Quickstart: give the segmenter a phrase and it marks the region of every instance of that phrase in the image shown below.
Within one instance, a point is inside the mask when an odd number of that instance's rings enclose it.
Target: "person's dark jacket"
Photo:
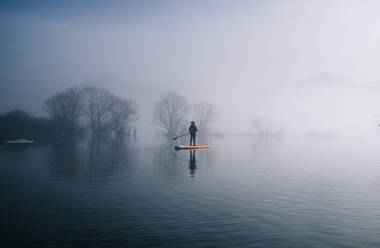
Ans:
[[[191,135],[195,135],[197,131],[199,131],[195,124],[191,124],[189,128],[189,132]]]

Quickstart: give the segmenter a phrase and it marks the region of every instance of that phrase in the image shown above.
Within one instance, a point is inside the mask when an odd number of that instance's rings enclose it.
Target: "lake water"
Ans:
[[[0,207],[0,239],[3,247],[229,247],[380,247],[380,135],[362,137],[261,139],[234,137],[210,140],[211,149],[195,151],[194,155],[187,151],[175,151],[164,143],[151,145],[138,143],[89,145],[85,142],[74,144],[36,144],[26,147],[12,147],[0,148]]]

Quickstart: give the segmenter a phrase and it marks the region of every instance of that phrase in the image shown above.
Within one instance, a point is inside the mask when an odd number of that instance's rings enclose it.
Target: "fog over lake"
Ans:
[[[0,209],[2,241],[12,243],[11,247],[70,247],[78,245],[136,247],[374,247],[380,244],[379,158],[380,132],[380,15],[380,4],[375,1],[336,0],[330,1],[271,0],[267,1],[86,1],[0,1],[0,173],[2,205]],[[175,150],[176,146],[187,146],[192,133],[188,131],[191,120],[196,122],[196,145],[211,145],[208,150]]]

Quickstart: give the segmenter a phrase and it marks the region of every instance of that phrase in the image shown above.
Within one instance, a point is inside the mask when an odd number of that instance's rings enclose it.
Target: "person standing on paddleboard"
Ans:
[[[190,140],[190,147],[192,144],[192,140],[193,142],[194,147],[196,143],[195,144],[196,132],[198,132],[199,131],[197,127],[196,126],[194,121],[191,121],[191,124],[189,128]]]

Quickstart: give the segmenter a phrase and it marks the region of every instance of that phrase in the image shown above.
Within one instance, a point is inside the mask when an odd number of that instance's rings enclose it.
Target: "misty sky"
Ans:
[[[242,106],[250,102],[248,89],[253,91],[274,84],[301,80],[320,73],[328,73],[342,76],[358,82],[380,81],[380,1],[191,1],[0,1],[0,113],[17,107],[38,114],[43,113],[43,101],[50,95],[69,86],[84,85],[88,83],[97,84],[124,96],[135,98],[141,107],[146,99],[149,104],[153,103],[160,93],[171,90],[178,91],[192,101],[204,100],[214,102],[223,109],[232,111],[238,96],[243,95]],[[142,106],[143,114],[150,112]]]

